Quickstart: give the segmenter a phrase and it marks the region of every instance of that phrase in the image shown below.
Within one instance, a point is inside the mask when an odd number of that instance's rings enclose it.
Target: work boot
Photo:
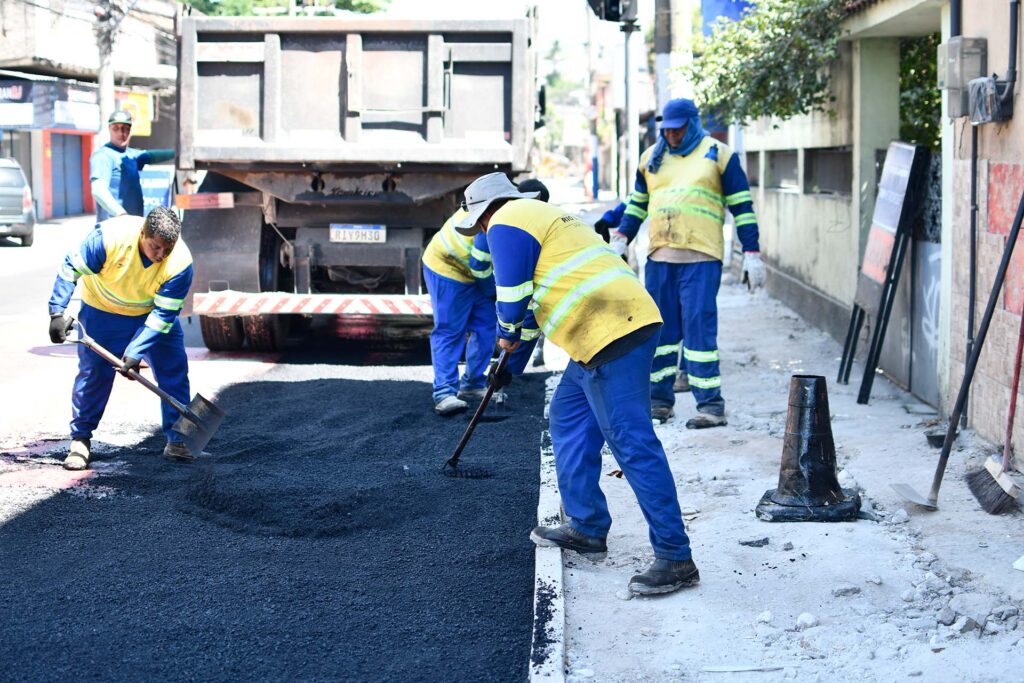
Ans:
[[[686,428],[691,429],[703,429],[724,426],[728,424],[725,415],[719,415],[703,412],[698,412],[696,416],[687,421]]]
[[[666,423],[668,420],[674,416],[674,411],[671,406],[657,405],[652,406],[651,414],[652,420],[662,424]]]
[[[68,455],[66,457],[63,462],[63,467],[68,470],[83,470],[87,468],[91,458],[91,439],[84,439],[76,438],[71,441]]]
[[[693,586],[699,582],[699,572],[693,560],[674,561],[661,559],[656,559],[643,573],[633,576],[628,585],[629,591],[636,595],[652,595],[672,592],[685,587]]]
[[[481,388],[477,389],[468,389],[460,390],[457,395],[458,399],[469,404],[478,404],[483,398],[486,393],[486,388]],[[491,397],[491,402],[498,405],[502,404],[506,401],[507,397],[504,391],[499,389],[494,391]]]
[[[443,416],[449,416],[466,410],[468,406],[466,402],[453,395],[448,395],[439,400],[435,403],[434,410],[436,414]]]
[[[530,538],[537,546],[546,547],[557,547],[576,552],[593,561],[604,560],[607,556],[607,548],[606,539],[588,536],[566,524],[555,527],[548,527],[538,526],[531,531]]]
[[[690,385],[688,379],[688,374],[684,372],[677,372],[676,378],[673,385],[673,393],[685,393],[690,391]]]
[[[195,457],[184,443],[180,442],[172,442],[168,441],[163,452],[164,457],[173,460],[181,462],[193,462]]]

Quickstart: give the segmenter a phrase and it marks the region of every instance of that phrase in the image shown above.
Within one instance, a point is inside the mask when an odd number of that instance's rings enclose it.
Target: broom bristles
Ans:
[[[998,515],[1011,511],[1017,507],[1016,498],[1006,493],[999,483],[985,468],[980,468],[967,474],[966,479],[969,489],[983,509],[989,514]]]

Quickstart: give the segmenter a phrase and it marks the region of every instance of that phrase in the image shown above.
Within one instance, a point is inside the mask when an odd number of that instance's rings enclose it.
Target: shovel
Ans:
[[[187,406],[183,404],[136,371],[130,369],[126,375],[141,384],[177,410],[181,415],[171,429],[180,435],[194,458],[199,456],[227,415],[225,411],[197,393]],[[119,371],[125,364],[88,335],[84,326],[80,321],[71,319],[69,324],[78,326],[80,338],[71,340],[93,351]]]

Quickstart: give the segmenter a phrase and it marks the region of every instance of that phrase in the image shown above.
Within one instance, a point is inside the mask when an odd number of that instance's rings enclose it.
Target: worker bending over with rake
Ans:
[[[471,238],[457,232],[452,225],[465,217],[467,212],[459,208],[429,242],[423,254],[423,270],[433,309],[434,326],[430,336],[432,363],[434,372],[433,393],[434,410],[439,415],[446,416],[465,411],[471,401],[479,402],[486,391],[486,373],[494,350],[496,321],[494,281],[489,250],[483,232]],[[524,180],[521,187],[540,193],[543,201],[547,201],[548,191],[539,180]],[[497,403],[504,403],[505,394],[497,390],[491,398]],[[465,351],[466,371],[459,377],[459,362]]]
[[[79,279],[83,282],[79,323],[97,343],[123,359],[122,374],[139,369],[142,358],[147,360],[161,389],[186,405],[189,401],[188,369],[183,332],[178,317],[192,282],[193,272],[191,252],[180,238],[181,225],[176,214],[166,207],[155,207],[146,218],[122,215],[103,222],[63,258],[49,302],[51,342],[64,343],[72,325],[64,314]],[[79,368],[72,395],[71,446],[63,466],[71,471],[87,468],[91,458],[91,439],[108,401],[116,369],[84,345],[78,348]],[[188,462],[194,458],[172,426],[178,417],[176,410],[162,401],[162,429],[167,438],[164,456]]]
[[[595,560],[607,555],[606,537],[612,521],[599,483],[603,445],[606,441],[634,492],[647,521],[656,560],[646,571],[631,578],[628,589],[640,595],[665,593],[695,584],[699,579],[682,518],[673,476],[651,421],[649,375],[662,321],[656,305],[634,274],[589,225],[551,205],[533,199],[537,193],[522,193],[500,172],[480,177],[466,189],[464,207],[468,214],[455,225],[464,236],[484,232],[491,251],[496,288],[499,345],[508,352],[521,347],[523,322],[535,317],[545,335],[572,358],[550,402],[550,429],[563,508],[570,521],[557,527],[535,527],[530,538],[538,545],[564,548]],[[494,377],[495,384],[505,384],[509,378]]]

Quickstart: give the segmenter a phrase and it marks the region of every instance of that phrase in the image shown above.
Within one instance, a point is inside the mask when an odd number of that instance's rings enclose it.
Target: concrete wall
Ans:
[[[1006,241],[1006,236],[1024,188],[1024,102],[1019,74],[1012,118],[1009,122],[979,126],[978,269],[975,331],[983,314]],[[1015,352],[1024,296],[1024,240],[1018,240],[1005,286],[999,294],[993,320],[973,383],[969,413],[970,424],[985,438],[1001,444],[1005,432]],[[954,144],[953,178],[952,261],[950,352],[950,389],[945,407],[951,410],[964,372],[969,280],[970,169],[971,135],[969,127],[960,120],[953,126]],[[988,42],[988,71],[1005,78],[1008,62],[1008,3],[1003,0],[976,0],[962,18],[964,36],[986,38]],[[1024,412],[1022,408],[1016,418],[1014,444],[1020,454],[1024,452]],[[1016,461],[1018,468],[1024,464],[1019,456]],[[1018,55],[1017,70],[1021,70],[1021,61]]]
[[[94,3],[83,0],[37,0],[30,4],[17,0],[0,0],[5,33],[0,43],[0,68],[31,68],[51,73],[90,78],[95,76],[99,60],[93,28],[95,22]],[[147,14],[129,15],[122,21],[113,54],[114,69],[117,76],[174,79],[175,48],[172,35],[173,21],[160,16],[169,13],[173,17],[173,3],[160,0],[143,0],[135,6]],[[149,22],[166,25],[160,30]]]

